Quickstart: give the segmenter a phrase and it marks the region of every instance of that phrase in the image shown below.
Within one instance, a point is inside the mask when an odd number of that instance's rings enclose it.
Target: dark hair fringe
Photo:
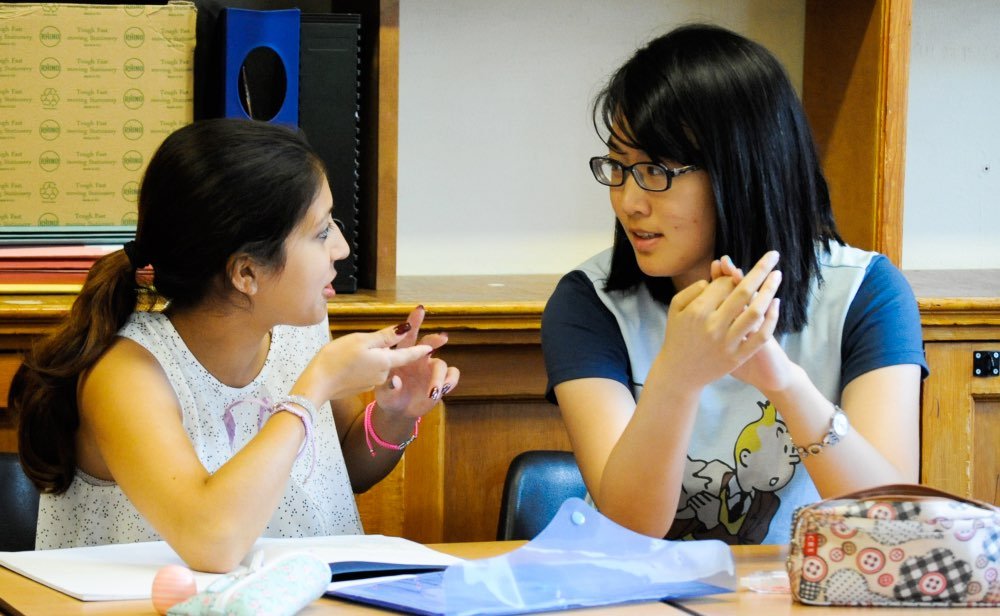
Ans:
[[[643,151],[654,159],[699,165],[710,177],[716,209],[715,258],[728,254],[738,266],[748,269],[768,250],[779,250],[783,281],[777,296],[783,301],[777,333],[800,331],[806,324],[811,281],[822,282],[816,246],[829,250],[829,241],[843,242],[836,229],[828,191],[806,116],[782,66],[770,52],[751,40],[717,26],[696,24],[680,27],[650,42],[615,72],[593,104],[594,129],[607,140]],[[612,262],[605,290],[627,292],[642,284],[660,301],[669,302],[675,291],[669,279],[650,277],[641,272],[625,232],[616,222]]]

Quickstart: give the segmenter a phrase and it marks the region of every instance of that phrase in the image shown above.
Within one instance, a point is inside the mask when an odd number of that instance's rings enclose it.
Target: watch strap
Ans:
[[[798,454],[803,459],[811,455],[817,455],[823,451],[826,447],[830,447],[836,445],[842,440],[842,436],[835,430],[835,423],[842,414],[846,418],[844,411],[837,405],[833,404],[834,413],[831,417],[830,424],[827,434],[823,437],[821,441],[802,446],[792,444]]]

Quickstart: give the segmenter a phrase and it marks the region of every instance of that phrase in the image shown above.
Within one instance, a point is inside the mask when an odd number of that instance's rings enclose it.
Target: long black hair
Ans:
[[[670,160],[683,165],[694,164],[706,171],[711,181],[716,211],[715,256],[729,255],[737,265],[749,269],[768,249],[780,251],[783,280],[777,296],[783,301],[777,332],[800,331],[805,325],[810,283],[820,277],[816,244],[828,249],[831,240],[843,243],[835,227],[828,190],[805,113],[780,62],[765,47],[726,29],[710,25],[687,25],[674,30],[648,43],[619,68],[594,103],[595,128],[603,138],[646,152],[653,160]],[[675,289],[669,279],[646,276],[640,269],[621,223],[616,223],[612,263],[605,291],[628,291],[643,283],[664,303],[671,299]]]
[[[7,402],[18,418],[18,446],[22,465],[30,478],[43,492],[62,493],[70,486],[76,471],[75,435],[80,423],[76,394],[79,376],[98,360],[134,311],[149,309],[163,299],[175,306],[192,306],[208,298],[228,296],[223,282],[230,256],[238,252],[246,253],[263,265],[280,269],[284,261],[284,240],[304,216],[325,178],[323,165],[301,136],[289,129],[260,122],[213,118],[182,127],[167,137],[148,164],[140,191],[136,240],[125,249],[109,253],[94,264],[66,320],[51,335],[39,341],[26,356],[12,383]],[[137,281],[136,270],[151,263],[154,272],[151,286]]]

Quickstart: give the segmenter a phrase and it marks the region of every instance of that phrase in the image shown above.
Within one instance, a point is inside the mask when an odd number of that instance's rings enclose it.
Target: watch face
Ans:
[[[837,411],[832,418],[831,427],[836,436],[842,437],[847,434],[849,425],[847,415],[841,411]]]

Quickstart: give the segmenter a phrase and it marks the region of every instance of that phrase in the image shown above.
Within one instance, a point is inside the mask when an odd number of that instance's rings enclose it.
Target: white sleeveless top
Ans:
[[[215,472],[257,433],[258,406],[248,401],[255,399],[275,399],[287,393],[316,352],[331,338],[326,321],[310,327],[275,326],[264,366],[256,378],[245,387],[235,388],[224,385],[206,371],[186,346],[168,319],[162,313],[136,312],[118,334],[145,347],[157,359],[173,387],[183,413],[182,421],[201,462],[209,472]],[[294,464],[284,495],[263,533],[264,537],[292,537],[359,534],[363,531],[329,404],[325,402],[315,420],[316,460],[310,476],[312,450],[308,447]],[[158,540],[162,539],[134,507],[116,483],[96,479],[79,470],[68,490],[60,495],[42,494],[40,500],[35,549],[45,549]],[[222,418],[226,409],[234,403],[235,435],[232,444]],[[141,383],[136,389],[137,411],[141,411]]]

